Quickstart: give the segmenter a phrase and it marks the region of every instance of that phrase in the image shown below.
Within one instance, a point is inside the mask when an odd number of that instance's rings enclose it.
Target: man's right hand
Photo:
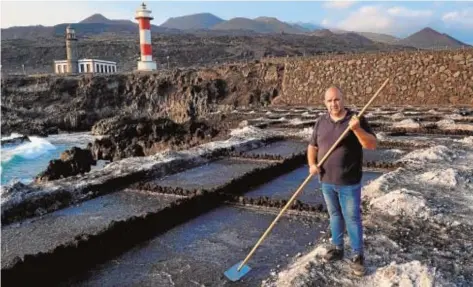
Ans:
[[[310,165],[309,169],[309,173],[313,175],[317,175],[316,174],[320,173],[320,170],[318,166],[314,164],[315,165]]]

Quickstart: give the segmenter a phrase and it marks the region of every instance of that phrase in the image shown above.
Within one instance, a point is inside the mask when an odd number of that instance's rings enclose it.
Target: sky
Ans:
[[[423,28],[428,26],[442,33],[447,33],[461,41],[473,45],[473,1],[323,1],[313,2],[305,1],[293,2],[271,1],[145,1],[153,16],[152,24],[159,25],[170,17],[174,17],[203,12],[209,12],[225,20],[235,17],[255,18],[261,16],[275,17],[285,22],[309,22],[329,28],[336,28],[353,31],[384,33],[400,37],[405,37]],[[50,26],[62,23],[75,23],[95,13],[99,13],[110,19],[128,19],[133,21],[134,11],[140,6],[141,1],[28,1],[21,0],[10,1],[1,0],[1,28],[16,26],[39,25]]]

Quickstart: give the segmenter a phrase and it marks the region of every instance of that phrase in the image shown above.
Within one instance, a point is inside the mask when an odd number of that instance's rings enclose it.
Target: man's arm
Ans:
[[[317,147],[317,131],[319,120],[314,124],[313,132],[309,142],[309,144],[307,150],[307,157],[309,168],[309,173],[313,175],[314,175],[320,172],[320,169],[317,167],[316,162],[318,148]]]
[[[355,115],[350,121],[349,125],[351,129],[354,133],[355,135],[358,139],[363,148],[372,150],[376,149],[377,144],[377,140],[374,134],[373,134],[366,121],[363,121],[363,126],[364,126],[369,130],[367,131],[365,130],[360,123],[360,121]]]
[[[310,144],[308,145],[307,154],[308,164],[309,166],[316,165],[317,147],[314,146]]]
[[[313,175],[320,173],[320,170],[316,163],[317,151],[317,147],[316,147],[311,144],[309,144],[308,147],[307,158],[308,156],[309,173]]]

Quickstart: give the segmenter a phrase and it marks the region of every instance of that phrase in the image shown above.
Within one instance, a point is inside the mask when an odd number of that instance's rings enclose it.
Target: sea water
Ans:
[[[70,148],[75,147],[85,148],[89,142],[93,142],[95,137],[87,132],[85,133],[73,133],[53,135],[46,137],[29,136],[29,140],[15,145],[6,145],[1,147],[1,184],[3,185],[18,181],[26,184],[32,182],[36,176],[47,168],[50,160],[59,159],[61,153]],[[2,141],[6,139],[23,136],[19,134],[12,134],[7,137],[2,137]]]

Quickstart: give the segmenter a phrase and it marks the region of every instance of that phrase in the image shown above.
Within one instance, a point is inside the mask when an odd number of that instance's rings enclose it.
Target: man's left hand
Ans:
[[[358,118],[356,115],[354,116],[350,119],[349,126],[352,131],[358,130],[360,127],[360,123]]]

